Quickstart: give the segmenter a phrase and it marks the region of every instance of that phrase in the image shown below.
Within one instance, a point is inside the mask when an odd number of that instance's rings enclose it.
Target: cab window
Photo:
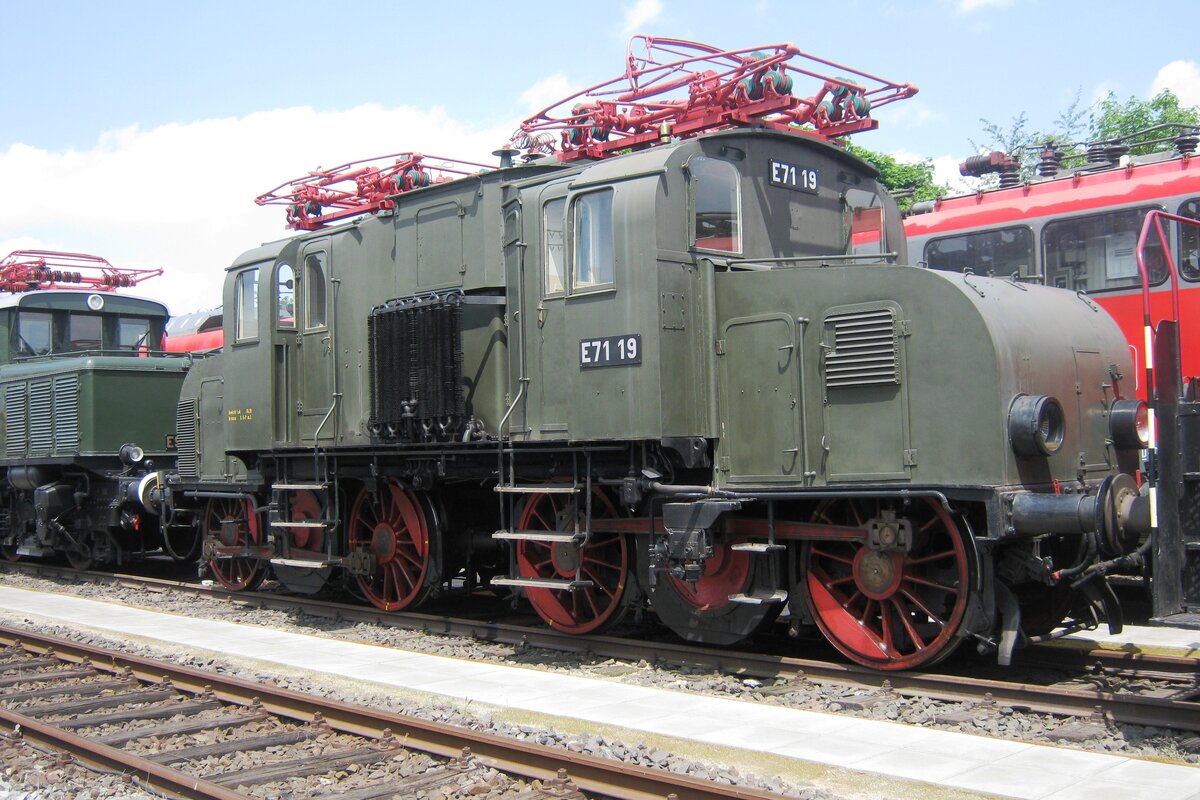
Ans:
[[[694,244],[698,248],[734,253],[741,253],[740,232],[740,187],[738,171],[731,163],[705,157],[695,157],[688,162],[688,169],[691,175],[694,212]]]
[[[1053,221],[1046,225],[1043,232],[1046,280],[1049,285],[1076,291],[1092,292],[1140,286],[1141,282],[1136,258],[1137,243],[1144,217],[1150,209],[1130,209],[1083,217]],[[1151,283],[1157,283],[1166,278],[1166,269],[1160,245],[1155,238],[1147,242],[1146,257]]]
[[[543,209],[543,234],[545,243],[544,264],[544,291],[546,295],[562,293],[565,287],[565,270],[566,266],[565,247],[565,197],[546,202]]]
[[[71,314],[68,319],[68,346],[70,350],[77,351],[100,350],[103,346],[103,321],[101,316],[88,314]]]
[[[306,329],[322,328],[326,325],[327,292],[325,262],[325,252],[315,252],[307,255],[305,259],[305,268],[303,285],[305,295]]]
[[[573,205],[574,255],[573,290],[585,289],[614,283],[613,216],[612,210],[613,194],[612,189],[585,194],[575,199]]]
[[[117,322],[117,348],[121,350],[137,351],[143,347],[149,347],[150,322],[148,319],[132,318],[120,318]]]
[[[1033,235],[1028,227],[1012,227],[1002,229],[977,232],[940,238],[929,241],[924,248],[923,259],[929,268],[946,271],[963,272],[969,269],[975,274],[1009,276],[1015,273],[1024,276],[1033,275],[1034,265]]]
[[[277,268],[277,325],[281,328],[293,328],[295,324],[295,276],[293,268],[289,264],[284,263]]]
[[[257,292],[258,288],[258,267],[241,272],[237,277],[235,287],[235,299],[236,317],[235,338],[239,341],[253,339],[258,336],[257,308],[258,304]]]
[[[21,311],[18,316],[15,349],[18,356],[25,356],[46,355],[52,351],[52,315],[47,312]]]

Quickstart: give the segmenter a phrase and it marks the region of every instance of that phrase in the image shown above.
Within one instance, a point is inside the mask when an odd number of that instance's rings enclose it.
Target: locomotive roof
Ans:
[[[103,298],[105,310],[129,313],[151,314],[164,317],[168,316],[168,308],[162,303],[152,299],[111,292],[88,291],[83,289],[52,289],[18,293],[0,294],[0,309],[20,307],[27,308],[78,310],[84,311],[91,310],[88,305],[88,298],[93,295]]]

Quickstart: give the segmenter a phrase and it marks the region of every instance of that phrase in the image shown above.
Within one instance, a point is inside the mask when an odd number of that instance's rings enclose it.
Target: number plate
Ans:
[[[641,363],[641,334],[627,334],[625,335],[586,339],[581,339],[579,354],[581,368],[636,365]]]
[[[768,167],[768,175],[770,184],[798,191],[816,194],[819,186],[819,171],[814,169],[774,160],[769,160]]]

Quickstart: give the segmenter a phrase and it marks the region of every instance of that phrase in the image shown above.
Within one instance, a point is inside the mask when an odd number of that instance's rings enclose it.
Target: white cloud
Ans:
[[[889,128],[896,127],[914,128],[947,121],[947,116],[944,112],[932,110],[928,105],[918,100],[906,100],[908,101],[887,106],[880,114]]]
[[[1014,0],[958,0],[956,7],[957,12],[961,14],[971,13],[982,8],[1004,8],[1010,6]]]
[[[531,113],[539,112],[556,102],[573,94],[581,88],[570,83],[564,74],[560,72],[545,77],[521,93],[519,98],[524,107]]]
[[[1171,90],[1179,99],[1182,106],[1190,107],[1200,105],[1200,65],[1193,61],[1176,60],[1161,68],[1154,79],[1151,90],[1151,96],[1155,96],[1165,89]]]
[[[319,165],[331,166],[366,157],[412,150],[487,164],[496,162],[489,152],[507,140],[511,130],[475,130],[437,110],[366,105],[343,111],[319,111],[306,107],[265,111],[238,118],[215,119],[143,130],[135,126],[105,133],[90,150],[50,151],[19,143],[0,153],[0,250],[0,257],[15,249],[40,248],[95,253],[122,267],[162,266],[164,275],[138,286],[138,293],[164,300],[175,314],[220,304],[224,268],[243,250],[289,235],[281,206],[256,207],[254,197]]]
[[[622,34],[628,36],[638,33],[644,33],[643,26],[657,19],[663,10],[661,0],[635,0],[634,4],[623,7],[624,15],[622,25]]]

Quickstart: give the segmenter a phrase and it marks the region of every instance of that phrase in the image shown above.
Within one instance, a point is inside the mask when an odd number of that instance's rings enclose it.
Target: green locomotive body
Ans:
[[[749,126],[670,142],[601,160],[541,158],[395,195],[392,209],[251,250],[230,266],[225,287],[225,352],[198,360],[184,381],[178,409],[179,475],[172,479],[176,505],[194,507],[213,574],[233,589],[254,585],[270,562],[281,582],[298,591],[317,591],[343,572],[381,609],[410,608],[458,583],[522,592],[549,624],[580,633],[603,629],[629,608],[647,606],[680,636],[725,644],[756,634],[786,609],[795,633],[814,623],[849,657],[889,670],[933,663],[969,637],[1008,656],[1019,635],[1042,636],[1063,622],[1118,616],[1105,573],[1130,566],[1148,513],[1134,481],[1138,445],[1129,438],[1133,369],[1121,332],[1103,312],[1073,292],[907,266],[899,215],[869,164],[807,133]]]

